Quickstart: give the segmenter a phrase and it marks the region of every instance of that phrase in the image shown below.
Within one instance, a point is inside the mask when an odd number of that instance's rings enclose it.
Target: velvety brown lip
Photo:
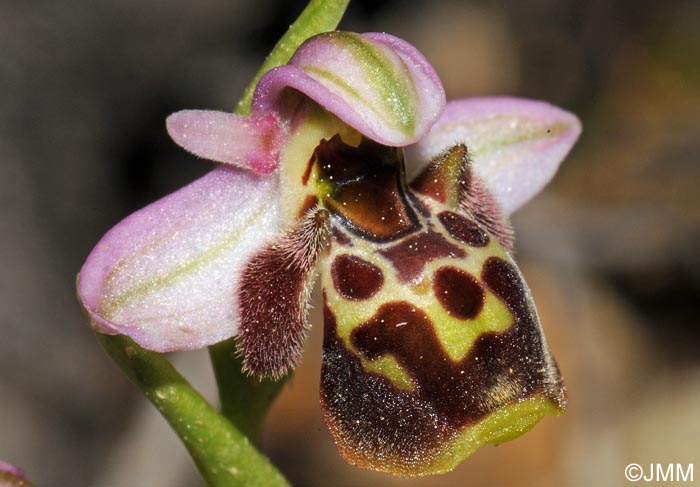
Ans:
[[[392,301],[381,306],[373,317],[353,330],[350,336],[351,345],[368,361],[384,356],[392,356],[418,387],[410,391],[399,389],[387,377],[365,371],[360,358],[347,348],[337,333],[335,317],[326,302],[321,398],[325,418],[340,450],[350,462],[360,466],[411,475],[443,453],[441,448],[467,426],[476,423],[492,412],[538,394],[544,394],[562,407],[565,401],[565,392],[556,366],[549,356],[534,311],[530,306],[526,289],[517,269],[503,259],[492,257],[486,261],[481,276],[485,285],[513,312],[513,325],[503,332],[489,332],[481,334],[463,359],[456,361],[451,359],[438,338],[430,318],[420,309],[406,301]]]

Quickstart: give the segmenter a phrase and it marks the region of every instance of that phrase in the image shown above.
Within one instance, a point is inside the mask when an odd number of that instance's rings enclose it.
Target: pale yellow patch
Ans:
[[[469,352],[475,341],[481,334],[491,331],[504,331],[512,325],[514,320],[512,314],[499,298],[490,292],[486,292],[486,297],[483,309],[476,318],[468,320],[457,319],[447,314],[439,302],[433,301],[423,309],[432,320],[435,331],[443,347],[451,359],[456,362],[462,360]]]
[[[418,282],[410,286],[413,293],[420,295],[425,295],[429,293],[432,289],[432,285],[431,281],[427,276],[423,275],[418,281]]]
[[[527,432],[546,415],[559,416],[563,411],[549,399],[542,396],[536,396],[511,405],[498,409],[476,424],[466,427],[454,438],[445,444],[442,450],[442,454],[437,456],[431,465],[421,472],[420,475],[437,474],[450,471],[479,448],[487,444],[498,444],[515,439]]]
[[[291,222],[296,219],[307,195],[317,193],[312,180],[304,187],[302,180],[314,151],[322,139],[328,140],[338,133],[346,144],[358,145],[361,139],[361,135],[334,116],[311,101],[306,100],[298,111],[293,122],[294,129],[287,139],[280,155],[280,188],[281,194],[280,219],[284,222]]]
[[[411,391],[415,389],[415,384],[411,377],[392,355],[385,355],[377,359],[370,361],[366,360],[362,360],[364,371],[378,374],[388,378],[394,386],[401,390],[407,391]]]

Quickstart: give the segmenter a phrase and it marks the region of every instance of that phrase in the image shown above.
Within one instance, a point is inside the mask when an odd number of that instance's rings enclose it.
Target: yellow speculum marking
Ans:
[[[491,292],[487,292],[484,306],[481,312],[476,318],[468,320],[462,320],[454,318],[447,314],[439,303],[432,303],[428,306],[422,308],[427,314],[433,323],[433,327],[441,343],[447,354],[454,362],[458,362],[466,356],[479,336],[490,331],[503,331],[509,328],[513,322],[512,315],[506,306]]]

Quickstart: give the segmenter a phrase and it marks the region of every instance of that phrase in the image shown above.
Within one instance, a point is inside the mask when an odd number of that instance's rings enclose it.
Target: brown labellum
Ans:
[[[481,276],[486,287],[500,299],[512,313],[513,324],[503,331],[482,333],[466,355],[458,361],[450,358],[436,333],[431,317],[416,305],[402,300],[386,302],[371,318],[354,329],[350,336],[351,349],[338,334],[335,315],[326,302],[324,350],[321,389],[321,400],[326,421],[343,456],[357,466],[410,476],[441,472],[452,453],[447,446],[467,428],[478,423],[494,412],[534,397],[544,397],[561,410],[565,406],[566,396],[559,372],[546,344],[527,289],[516,267],[502,259],[493,257],[486,260]],[[456,318],[473,319],[482,311],[484,290],[475,277],[450,266],[437,270],[435,292],[447,291],[447,301],[442,301]],[[411,390],[398,389],[389,377],[365,370],[362,363],[392,356],[417,387]],[[466,305],[455,300],[456,294],[466,293],[470,304]]]

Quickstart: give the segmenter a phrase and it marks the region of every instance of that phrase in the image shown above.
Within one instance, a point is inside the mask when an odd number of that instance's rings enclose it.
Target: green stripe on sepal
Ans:
[[[395,127],[408,137],[414,136],[418,113],[417,102],[419,98],[415,88],[411,82],[412,78],[410,71],[392,50],[354,33],[344,32],[330,32],[323,35],[328,41],[346,51],[352,58],[360,76],[368,81],[366,85],[371,87],[373,97],[367,98],[358,87],[358,81],[352,72],[353,66],[345,68],[350,70],[344,78],[337,70],[328,70],[323,67],[307,64],[300,67],[308,74],[327,86],[332,85],[345,94],[353,101],[365,105],[388,124]]]
[[[396,121],[403,132],[409,135],[413,135],[415,129],[417,112],[415,102],[417,95],[413,86],[406,81],[411,79],[410,73],[403,63],[395,64],[375,44],[356,34],[342,32],[330,33],[336,39],[346,46],[361,65],[370,78],[374,81],[374,85],[379,93],[378,101],[382,104],[381,108],[394,116],[391,118]]]

